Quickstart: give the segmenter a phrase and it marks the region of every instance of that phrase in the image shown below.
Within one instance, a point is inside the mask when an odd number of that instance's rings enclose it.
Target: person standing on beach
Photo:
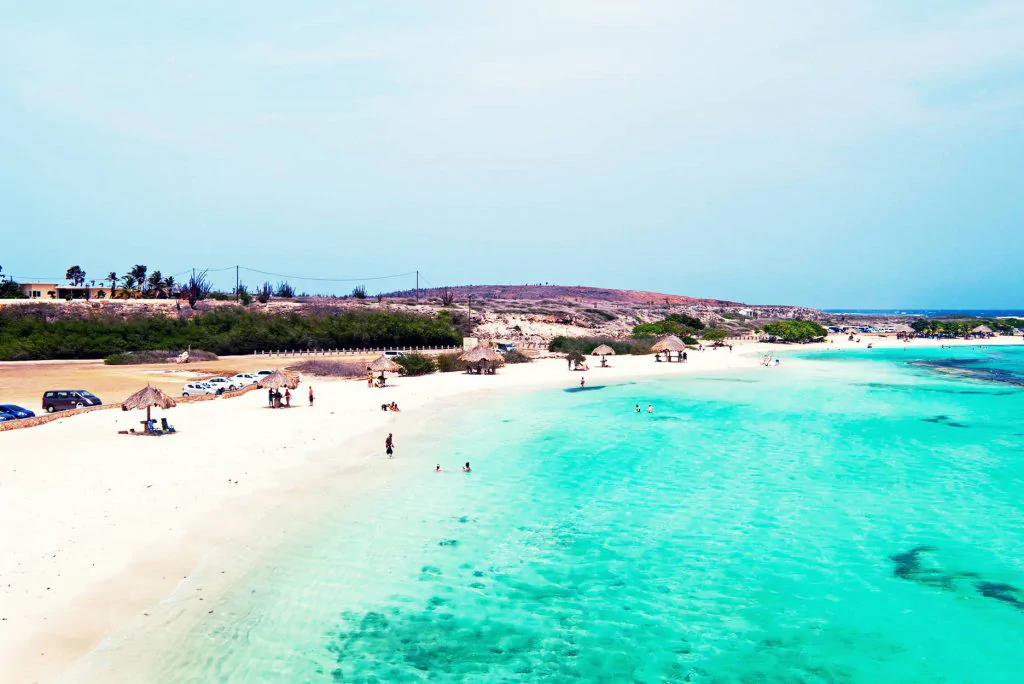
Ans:
[[[389,458],[393,457],[394,447],[393,437],[392,433],[389,433],[385,441],[385,445],[386,453]]]
[[[367,375],[368,387],[368,388],[372,388],[373,386],[373,376],[372,371],[371,372],[368,367]]]
[[[274,392],[272,388],[268,388],[268,403],[269,407],[273,407]]]
[[[583,377],[581,377],[580,383],[580,387],[581,389],[584,388],[585,384],[585,378]]]
[[[291,396],[290,389],[286,388],[285,397],[286,406],[290,408],[290,402]]]
[[[314,394],[312,386],[309,386],[309,395],[308,393],[309,401],[309,406],[312,407],[314,402]]]

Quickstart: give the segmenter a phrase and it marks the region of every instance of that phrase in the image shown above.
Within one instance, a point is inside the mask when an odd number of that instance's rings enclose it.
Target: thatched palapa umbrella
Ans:
[[[615,355],[615,350],[607,344],[601,344],[592,351],[590,355],[598,355],[602,356],[611,355]]]
[[[667,335],[656,342],[650,349],[654,352],[665,352],[670,361],[670,353],[674,351],[681,360],[681,355],[686,349],[685,343],[675,335]]]
[[[160,389],[147,385],[147,386],[128,397],[122,404],[122,409],[127,410],[146,409],[147,413],[147,425],[151,418],[151,408],[155,406],[162,409],[166,409],[176,406],[175,400]]]
[[[282,387],[290,389],[296,389],[299,384],[299,379],[297,375],[293,376],[285,373],[280,370],[276,370],[272,373],[265,376],[257,382],[257,386],[261,388],[278,389]]]
[[[471,366],[476,366],[479,372],[482,365],[490,365],[492,369],[496,369],[502,362],[500,355],[491,347],[480,344],[462,355],[461,359]]]
[[[375,360],[367,367],[374,372],[392,372],[397,373],[402,370],[402,366],[401,366],[391,358],[384,355],[382,355]]]

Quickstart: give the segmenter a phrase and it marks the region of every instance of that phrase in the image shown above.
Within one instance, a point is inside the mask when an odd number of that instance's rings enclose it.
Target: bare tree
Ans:
[[[455,294],[451,287],[445,287],[441,288],[439,292],[442,306],[450,306],[454,303],[455,299]]]

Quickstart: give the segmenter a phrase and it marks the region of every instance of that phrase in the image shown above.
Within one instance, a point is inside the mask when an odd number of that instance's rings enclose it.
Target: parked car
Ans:
[[[0,414],[0,423],[17,420],[15,418],[8,416],[10,415]]]
[[[182,392],[183,397],[207,395],[212,394],[220,394],[223,390],[215,387],[206,382],[193,382],[185,385]]]
[[[216,377],[214,378],[210,378],[204,381],[208,384],[222,391],[230,391],[239,389],[244,385],[237,385],[226,377]]]
[[[242,388],[257,383],[261,376],[253,373],[239,373],[228,379],[239,388]]]
[[[404,356],[403,352],[396,350],[388,350],[390,351],[385,351],[383,355],[387,357],[396,358]]]
[[[22,419],[35,417],[35,413],[32,411],[17,405],[11,404],[0,405],[0,415],[8,416],[13,419]]]
[[[272,370],[268,370],[264,369],[264,370],[257,371],[255,375],[260,379],[263,376],[271,375],[274,371]]]
[[[509,343],[498,343],[496,346],[496,352],[503,353],[512,352],[516,350],[515,344]]]
[[[49,413],[77,408],[102,405],[101,399],[85,390],[56,390],[46,391],[43,396],[42,403],[43,409]]]

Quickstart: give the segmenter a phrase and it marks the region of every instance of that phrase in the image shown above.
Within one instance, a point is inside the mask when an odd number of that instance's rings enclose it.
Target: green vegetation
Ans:
[[[450,345],[461,343],[462,335],[451,317],[350,309],[305,315],[294,313],[275,315],[248,311],[240,306],[227,306],[186,318],[166,318],[140,315],[122,319],[111,314],[87,318],[48,320],[54,310],[44,304],[0,309],[0,360],[100,358],[129,351],[196,348],[209,350],[219,355],[246,354],[257,350],[386,347]]]
[[[567,353],[566,357],[569,363],[574,364],[581,364],[586,362],[586,359],[584,355],[578,351],[573,350]]]
[[[633,328],[632,336],[639,339],[646,338],[654,338],[666,335],[675,335],[681,337],[686,344],[696,344],[696,338],[704,328],[704,324],[700,319],[684,314],[672,314],[659,321],[652,323],[645,323],[637,325]]]
[[[985,325],[997,333],[1010,334],[1014,328],[1024,327],[1024,320],[1015,318],[974,318],[970,319],[952,320],[917,319],[911,325],[917,334],[925,336],[943,336],[962,337],[970,334],[973,329],[980,325]]]
[[[728,336],[728,331],[721,329],[709,328],[703,331],[703,339],[716,343],[720,343]]]
[[[414,353],[410,353],[397,358],[396,361],[402,368],[402,374],[409,376],[417,376],[431,374],[437,370],[437,366],[434,360],[430,357],[422,354]]]
[[[466,364],[461,358],[461,352],[452,352],[439,354],[434,357],[435,364],[439,372],[461,372],[466,370]]]
[[[651,340],[636,339],[632,340],[621,340],[603,337],[575,337],[557,336],[549,342],[548,350],[552,352],[565,353],[576,351],[584,355],[588,354],[599,345],[606,344],[614,349],[617,354],[645,354],[650,353]]]
[[[825,328],[814,322],[801,319],[793,319],[768,323],[762,326],[763,332],[784,342],[798,342],[803,343],[826,337],[827,333]]]

